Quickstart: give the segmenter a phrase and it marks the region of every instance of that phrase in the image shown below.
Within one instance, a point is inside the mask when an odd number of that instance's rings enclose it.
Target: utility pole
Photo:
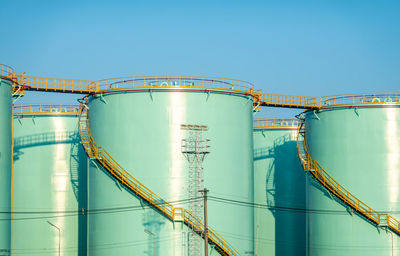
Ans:
[[[208,232],[207,215],[207,199],[209,190],[205,188],[199,192],[202,192],[204,196],[204,231],[203,235],[204,234],[205,252],[205,256],[208,256]]]

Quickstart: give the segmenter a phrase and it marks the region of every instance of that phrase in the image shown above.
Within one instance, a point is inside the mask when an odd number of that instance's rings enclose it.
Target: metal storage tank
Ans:
[[[13,206],[14,214],[12,243],[13,241],[13,254],[80,256],[86,255],[87,247],[87,218],[86,214],[87,204],[87,156],[80,142],[78,130],[78,116],[79,104],[19,104],[14,106],[14,147]]]
[[[306,229],[306,214],[304,210],[306,205],[305,183],[306,177],[302,168],[298,157],[296,145],[297,131],[299,121],[294,118],[270,118],[268,119],[255,119],[253,136],[254,140],[254,201],[256,205],[254,212],[254,225],[255,255],[261,256],[268,255],[305,255],[306,251],[306,241],[305,237]]]
[[[166,201],[172,202],[174,206],[187,207],[189,166],[182,151],[182,141],[190,136],[190,132],[182,129],[181,125],[195,124],[207,126],[209,131],[204,131],[203,137],[210,140],[210,152],[203,162],[204,172],[204,186],[210,190],[210,196],[249,202],[253,202],[253,166],[252,113],[253,103],[252,94],[253,86],[246,82],[230,79],[202,77],[132,77],[106,80],[100,82],[100,93],[89,98],[89,116],[90,128],[96,143],[107,151],[125,170]],[[98,256],[114,254],[119,255],[187,255],[192,248],[188,248],[188,228],[179,222],[172,223],[129,192],[99,166],[92,163],[89,174],[89,209],[117,208],[114,213],[89,215],[89,254]],[[208,205],[208,213],[209,225],[243,255],[253,253],[253,209],[230,203],[218,202],[210,197]],[[203,239],[199,250],[203,254]],[[218,255],[214,250],[211,255]],[[196,255],[191,251],[189,255]]]
[[[400,174],[400,99],[399,94],[358,94],[350,95],[329,96],[323,99],[324,106],[319,112],[309,111],[305,114],[306,132],[306,141],[311,157],[319,163],[325,171],[352,194],[378,212],[390,212],[394,217],[399,218]],[[308,183],[308,192],[307,199],[308,209],[313,210],[308,216],[308,237],[309,255],[364,255],[386,255],[399,255],[399,236],[381,227],[371,224],[335,198],[316,182],[316,180]]]
[[[6,255],[10,254],[11,241],[10,237],[11,237],[11,186],[12,160],[11,156],[12,148],[12,121],[11,123],[12,115],[12,83],[9,78],[13,71],[12,68],[5,65],[0,64],[0,220],[0,254]]]

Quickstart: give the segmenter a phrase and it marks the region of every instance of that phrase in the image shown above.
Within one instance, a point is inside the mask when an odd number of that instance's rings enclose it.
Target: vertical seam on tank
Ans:
[[[13,160],[14,152],[14,103],[12,99],[12,107],[11,130],[11,142],[12,140],[11,147],[11,201],[10,224],[10,256],[12,256],[13,236],[12,238],[13,234],[13,172],[14,158]]]
[[[90,215],[89,209],[90,211],[89,203],[90,205],[89,199],[90,201],[89,188],[90,190],[89,177],[90,165],[91,161],[89,157],[87,157],[86,162],[86,205],[86,229],[86,255],[89,255],[90,251],[89,250],[90,237],[89,236],[89,228],[90,228],[89,224],[90,218],[89,213]],[[84,150],[82,143],[80,143],[80,145],[83,149]],[[78,125],[79,127],[79,122]]]

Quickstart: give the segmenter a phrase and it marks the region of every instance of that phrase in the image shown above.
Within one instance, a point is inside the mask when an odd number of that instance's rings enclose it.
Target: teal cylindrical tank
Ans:
[[[182,151],[182,141],[191,136],[189,131],[182,129],[181,124],[195,124],[208,126],[208,131],[203,131],[203,138],[209,139],[210,152],[203,161],[204,173],[204,186],[209,189],[208,214],[208,222],[210,226],[243,255],[253,253],[253,208],[215,199],[212,197],[249,202],[253,202],[253,165],[252,114],[253,100],[251,94],[239,86],[211,78],[167,78],[127,78],[105,84],[102,93],[89,97],[90,128],[96,144],[103,148],[125,169],[134,177],[162,198],[176,206],[188,207],[188,182],[189,164]],[[92,164],[89,173],[89,210],[116,208],[120,210],[107,214],[94,214],[89,216],[89,255],[154,255],[162,255],[171,256],[188,255],[188,228],[180,222],[172,223],[129,192],[99,166]],[[203,256],[204,241],[200,239],[200,251]],[[219,254],[210,247],[213,255]]]
[[[269,119],[255,119],[253,136],[254,140],[254,201],[256,205],[254,212],[254,227],[255,255],[261,256],[268,255],[286,256],[295,255],[306,255],[306,214],[304,210],[306,205],[306,196],[305,183],[306,177],[302,168],[298,157],[296,145],[297,131],[299,121],[294,118],[273,118]]]
[[[11,239],[10,240],[11,234],[11,186],[12,164],[12,121],[11,123],[12,115],[12,82],[5,76],[9,74],[4,70],[1,64],[0,69],[5,72],[0,72],[0,255],[10,255]]]
[[[364,95],[333,96],[324,101],[326,105],[319,111],[309,111],[305,114],[306,132],[306,140],[312,159],[317,160],[324,170],[352,194],[378,212],[390,212],[394,217],[399,218],[400,174],[400,99],[386,94],[378,95]],[[344,205],[315,181],[308,179],[307,196],[307,207],[310,211],[308,218],[308,241],[309,255],[327,256],[332,255],[369,255],[380,256],[399,255],[399,236],[381,227],[371,224]]]
[[[60,245],[60,255],[67,256],[85,256],[87,249],[87,217],[85,213],[87,208],[87,156],[80,142],[78,130],[78,114],[79,104],[21,104],[14,107],[14,149],[13,204],[14,215],[13,224],[13,255],[25,254],[34,255],[58,255]]]

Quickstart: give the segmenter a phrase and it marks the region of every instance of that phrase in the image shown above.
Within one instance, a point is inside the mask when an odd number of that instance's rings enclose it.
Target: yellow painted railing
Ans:
[[[195,216],[189,211],[181,207],[175,207],[168,203],[137,180],[128,172],[104,149],[96,144],[90,132],[88,112],[86,106],[87,102],[83,102],[80,108],[79,117],[79,132],[82,144],[89,157],[97,160],[101,165],[106,170],[129,190],[141,198],[165,216],[172,221],[182,221],[190,228],[200,235],[203,235],[204,225],[202,220]],[[229,256],[235,256],[240,254],[232,246],[212,229],[208,227],[209,244],[215,245],[215,249],[222,255]]]
[[[278,128],[297,128],[300,122],[297,119],[293,118],[261,118],[257,119],[254,119],[253,124],[253,129],[257,130],[258,129],[266,129],[271,128],[269,129]]]
[[[80,105],[78,104],[68,104],[58,103],[36,104],[26,103],[24,104],[15,104],[14,107],[14,115],[18,116],[25,115],[37,115],[50,114],[54,115],[59,114],[66,115],[64,114],[71,115],[78,115]]]
[[[334,95],[322,97],[322,106],[348,105],[353,105],[374,104],[383,104],[381,103],[389,104],[400,103],[400,93],[362,93],[360,94],[350,94]]]
[[[371,93],[349,94],[336,95],[321,97],[300,96],[292,95],[261,93],[257,94],[257,92],[255,96],[258,101],[259,105],[263,106],[278,107],[291,108],[314,109],[319,109],[325,107],[337,106],[344,105],[359,105],[382,104],[400,104],[400,93]]]
[[[300,160],[304,170],[308,171],[321,185],[343,202],[364,217],[379,226],[386,226],[400,236],[400,222],[391,215],[383,213],[379,213],[352,194],[330,176],[321,166],[317,161],[312,159],[308,151],[306,144],[306,137],[304,123],[303,123],[298,127],[297,147]]]
[[[291,108],[312,109],[316,109],[320,108],[321,104],[321,97],[303,96],[290,95],[278,94],[265,93],[261,93],[256,96],[261,106],[280,107]]]
[[[69,79],[62,79],[54,78],[40,77],[26,76],[24,72],[15,73],[13,79],[16,84],[20,86],[23,86],[24,90],[53,92],[70,93],[82,94],[97,93],[96,88],[98,88],[98,82],[89,80]]]
[[[216,89],[223,89],[236,91],[253,95],[254,89],[254,85],[245,81],[234,79],[216,77],[196,76],[135,76],[133,77],[126,77],[107,79],[99,81],[99,91],[105,91],[117,89],[142,88],[193,88]]]
[[[41,77],[27,76],[25,72],[19,72],[4,64],[0,64],[0,75],[13,80],[15,85],[14,90],[23,95],[23,90],[69,93],[84,94],[88,94],[104,92],[116,90],[142,89],[151,89],[158,90],[176,88],[213,90],[226,90],[247,95],[253,96],[255,108],[258,110],[260,106],[307,109],[319,109],[325,107],[340,105],[383,104],[400,104],[400,93],[372,93],[335,95],[323,97],[304,96],[266,93],[262,93],[260,89],[255,89],[253,84],[242,80],[217,77],[195,76],[138,76],[107,79],[96,81],[92,80],[64,79]]]
[[[14,71],[12,67],[2,64],[0,64],[0,76],[9,77],[11,77]]]
[[[72,79],[64,79],[27,76],[24,72],[4,72],[11,80],[12,78],[17,86],[22,86],[25,90],[38,91],[59,92],[83,94],[97,93],[115,90],[142,89],[185,88],[203,89],[210,90],[227,90],[252,96],[254,96],[254,85],[245,81],[234,79],[214,77],[196,76],[142,76],[115,78],[97,81]]]

